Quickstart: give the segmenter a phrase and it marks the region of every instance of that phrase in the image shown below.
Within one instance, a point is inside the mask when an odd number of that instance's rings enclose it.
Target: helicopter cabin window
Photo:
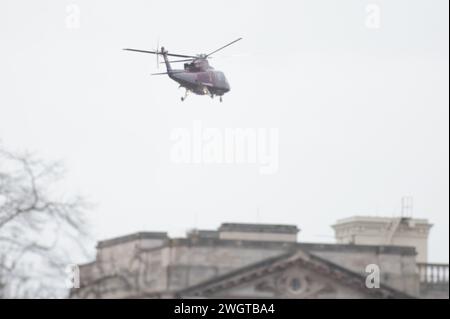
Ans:
[[[193,63],[185,63],[184,66],[185,70],[190,71],[195,71],[195,67]]]
[[[187,71],[192,72],[196,72],[200,71],[199,65],[198,65],[194,62],[190,62],[192,63],[185,63],[184,65],[184,69]]]

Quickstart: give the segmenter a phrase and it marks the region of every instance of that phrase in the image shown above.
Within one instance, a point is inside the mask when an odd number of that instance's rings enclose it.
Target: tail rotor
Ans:
[[[156,53],[156,61],[157,69],[159,69],[160,62],[159,59],[160,52],[159,51],[159,37],[157,41],[156,51],[157,55]]]

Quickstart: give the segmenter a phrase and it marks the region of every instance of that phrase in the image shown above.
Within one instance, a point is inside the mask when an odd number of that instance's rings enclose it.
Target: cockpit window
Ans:
[[[223,73],[221,72],[216,72],[216,76],[218,80],[218,81],[222,82],[225,81],[225,77]]]
[[[222,72],[218,71],[216,71],[215,74],[216,79],[218,84],[221,85],[228,85],[228,84],[227,80],[225,76]]]

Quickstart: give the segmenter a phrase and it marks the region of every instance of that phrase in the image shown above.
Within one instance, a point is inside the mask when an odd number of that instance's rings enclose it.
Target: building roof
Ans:
[[[291,234],[296,234],[299,232],[299,228],[294,225],[268,224],[259,224],[237,223],[224,223],[217,229],[221,232],[255,232],[268,233]]]
[[[184,246],[208,246],[231,247],[240,247],[274,249],[294,249],[299,248],[308,251],[338,251],[373,252],[389,254],[416,255],[415,247],[411,247],[388,245],[363,245],[345,244],[323,243],[312,243],[294,242],[272,241],[249,240],[229,239],[220,239],[215,231],[201,231],[196,235],[192,234],[186,238],[169,238],[167,232],[141,232],[105,240],[98,242],[97,247],[99,249],[121,244],[140,239],[161,239],[161,245],[156,247],[148,248],[152,250],[161,249],[165,247]]]
[[[97,247],[98,248],[102,248],[116,245],[121,244],[128,242],[137,240],[150,239],[157,239],[164,240],[169,238],[167,232],[139,232],[131,234],[101,241],[98,242]]]
[[[397,216],[399,217],[375,216],[367,216],[355,215],[357,216],[352,216],[350,217],[337,220],[335,224],[331,227],[340,226],[345,224],[360,223],[391,223],[395,220],[400,218],[405,220],[409,220],[415,223],[416,224],[423,224],[430,225],[427,219],[419,219],[415,218],[405,217]]]

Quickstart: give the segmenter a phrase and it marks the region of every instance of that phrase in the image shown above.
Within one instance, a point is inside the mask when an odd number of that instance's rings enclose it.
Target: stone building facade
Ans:
[[[143,232],[98,242],[96,261],[80,266],[80,288],[71,290],[71,298],[448,298],[448,265],[417,263],[417,248],[409,246],[385,245],[370,245],[354,243],[323,244],[297,242],[298,227],[289,225],[234,224],[227,223],[216,230],[198,230],[188,233],[185,238],[171,238],[164,232]],[[379,278],[379,285],[374,284],[373,278]]]

